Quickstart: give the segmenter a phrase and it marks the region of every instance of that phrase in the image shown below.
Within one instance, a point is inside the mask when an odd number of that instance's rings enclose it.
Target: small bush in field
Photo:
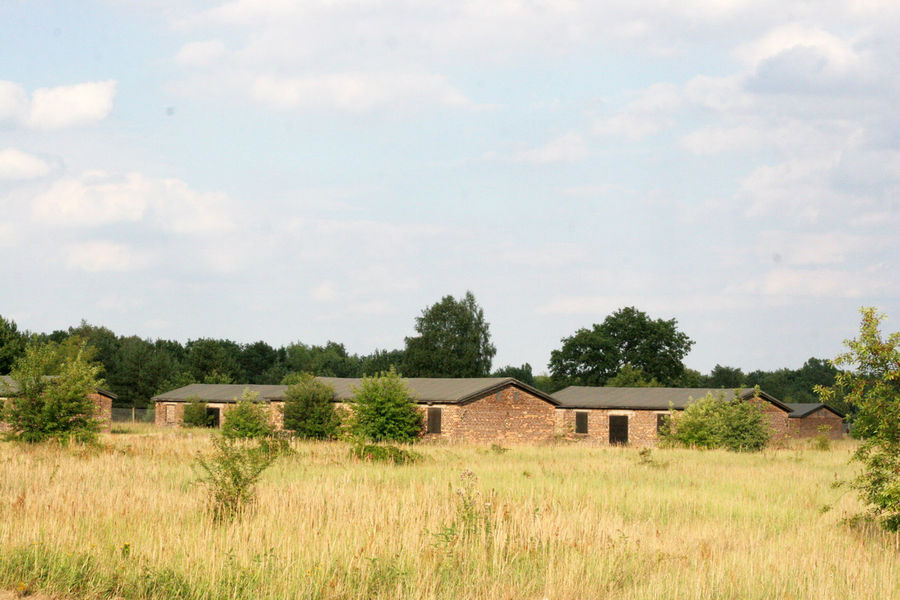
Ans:
[[[387,462],[395,464],[409,464],[417,462],[422,458],[419,453],[388,444],[373,444],[357,441],[352,444],[350,452],[352,456],[361,460],[365,460],[375,462]]]
[[[285,378],[284,383],[289,385],[285,393],[285,402],[282,409],[284,418],[283,423],[284,429],[292,431],[297,436],[312,439],[333,439],[337,437],[340,425],[340,418],[334,407],[333,401],[335,393],[332,387],[320,381],[310,374],[305,373]]]
[[[818,433],[812,440],[812,445],[815,450],[827,451],[831,449],[831,441],[828,436],[828,434],[831,430],[831,425],[821,425],[817,427]]]
[[[220,521],[235,517],[253,503],[255,496],[255,486],[262,474],[278,457],[281,452],[267,440],[244,441],[222,436],[213,436],[214,451],[210,456],[197,455],[196,466],[200,473],[199,482],[206,486],[208,492],[209,510],[215,520]]]
[[[274,435],[274,428],[269,420],[267,406],[263,403],[258,401],[258,394],[246,388],[235,407],[225,413],[225,419],[222,429],[222,435],[231,439],[250,439],[268,437]]]
[[[412,399],[412,395],[404,379],[392,368],[374,377],[364,377],[359,387],[353,390],[352,407],[353,413],[352,428],[355,435],[372,442],[391,441],[405,443],[416,441],[423,428],[423,418]]]
[[[673,413],[660,433],[665,443],[698,448],[722,448],[734,451],[759,451],[767,445],[771,435],[770,427],[759,404],[740,398],[735,394],[734,398],[726,400],[723,394],[716,396],[708,393],[705,397],[695,400],[681,413]]]
[[[183,425],[190,427],[209,427],[211,424],[211,418],[207,411],[207,403],[197,399],[191,399],[185,405],[183,415]]]

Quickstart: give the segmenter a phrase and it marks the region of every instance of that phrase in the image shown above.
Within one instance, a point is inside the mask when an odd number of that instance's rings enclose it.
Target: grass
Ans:
[[[733,454],[720,451],[657,450],[641,455],[637,449],[567,445],[511,447],[502,452],[479,446],[418,445],[421,461],[401,466],[353,459],[343,443],[299,443],[262,476],[256,509],[231,522],[216,524],[203,511],[205,498],[192,465],[196,453],[212,450],[207,430],[155,430],[144,427],[104,436],[102,448],[0,445],[0,590],[21,587],[68,598],[321,598],[459,598],[762,599],[766,598],[869,599],[900,598],[900,536],[842,522],[859,509],[853,495],[832,487],[832,481],[851,475],[852,442],[837,443],[827,452],[805,446],[756,454]]]

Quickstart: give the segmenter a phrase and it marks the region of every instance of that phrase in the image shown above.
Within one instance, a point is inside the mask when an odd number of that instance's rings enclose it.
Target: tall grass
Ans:
[[[203,510],[205,498],[191,465],[197,453],[212,450],[208,431],[140,431],[140,435],[106,435],[103,448],[24,447],[0,442],[0,589],[23,584],[61,596],[113,598],[461,598],[762,599],[766,598],[865,599],[900,598],[900,537],[863,526],[846,526],[841,520],[859,509],[853,496],[830,486],[833,480],[850,476],[851,441],[839,443],[829,452],[798,448],[745,455],[719,451],[655,450],[650,460],[633,449],[567,445],[511,448],[502,454],[485,447],[422,445],[420,463],[398,466],[352,459],[343,443],[299,443],[262,476],[255,510],[234,521],[215,524]]]

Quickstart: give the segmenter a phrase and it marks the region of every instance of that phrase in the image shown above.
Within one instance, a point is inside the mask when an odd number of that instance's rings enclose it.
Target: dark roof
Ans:
[[[0,378],[0,394],[6,393],[17,394],[19,390],[18,382],[17,382],[8,375],[2,375]],[[118,398],[116,394],[107,390],[100,388],[96,388],[95,392],[115,400]],[[45,376],[45,379],[52,379],[56,376]]]
[[[823,403],[786,403],[791,410],[790,418],[804,418],[816,412],[821,409],[827,410],[842,418],[846,417],[841,412]]]
[[[682,411],[691,401],[704,397],[709,393],[726,398],[732,398],[735,390],[715,388],[674,388],[652,387],[605,387],[571,386],[552,394],[562,408],[605,409],[667,410],[671,407]],[[761,391],[759,396],[786,412],[791,412],[789,407],[770,395]],[[755,392],[754,388],[741,388],[736,391],[741,398],[752,398]]]
[[[549,395],[512,378],[410,378],[405,380],[416,403],[464,404],[484,395],[492,393],[511,385],[527,391],[555,406],[559,402]],[[177,402],[198,399],[209,402],[234,402],[239,398],[245,389],[259,393],[260,400],[273,401],[282,401],[288,386],[282,385],[206,384],[193,384],[159,394],[152,399],[156,401],[173,401]],[[317,379],[332,386],[335,391],[335,401],[347,401],[352,397],[354,389],[361,384],[362,379],[355,378],[316,377]]]

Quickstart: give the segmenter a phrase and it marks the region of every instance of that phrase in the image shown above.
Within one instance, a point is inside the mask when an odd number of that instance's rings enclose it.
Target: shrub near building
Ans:
[[[297,436],[312,439],[334,439],[339,434],[340,418],[334,408],[333,401],[335,393],[333,387],[320,381],[309,373],[288,375],[283,382],[289,386],[285,392],[285,402],[282,408],[284,429],[293,431]]]
[[[694,401],[681,413],[673,413],[660,433],[664,441],[670,444],[701,448],[722,448],[734,451],[759,451],[767,445],[772,432],[759,403],[740,398],[737,394],[731,400],[726,400],[723,393],[716,396],[709,394]]]
[[[222,435],[227,438],[240,439],[261,438],[271,436],[274,432],[274,428],[268,419],[268,412],[265,405],[258,401],[258,393],[245,389],[235,407],[227,411],[222,429]]]
[[[353,417],[351,426],[354,434],[364,439],[376,442],[389,441],[405,443],[416,441],[423,428],[423,418],[412,399],[412,395],[405,380],[392,368],[374,377],[364,377],[359,387],[354,390],[352,402]]]

